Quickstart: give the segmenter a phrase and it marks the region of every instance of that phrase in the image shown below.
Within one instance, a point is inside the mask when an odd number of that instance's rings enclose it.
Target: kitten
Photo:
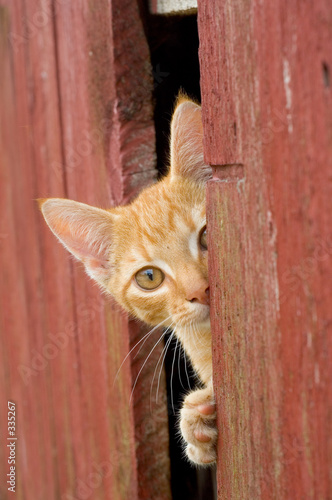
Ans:
[[[52,231],[73,255],[84,263],[87,273],[127,311],[150,325],[172,326],[182,344],[205,388],[193,391],[186,396],[180,415],[180,427],[188,458],[194,463],[204,465],[213,463],[216,458],[216,442],[217,436],[215,406],[212,383],[211,329],[210,331],[205,196],[205,183],[211,176],[211,168],[203,162],[203,135],[200,106],[182,96],[178,100],[171,122],[170,169],[168,175],[156,184],[147,188],[129,205],[104,210],[70,200],[56,199],[41,200],[41,209],[47,223]]]

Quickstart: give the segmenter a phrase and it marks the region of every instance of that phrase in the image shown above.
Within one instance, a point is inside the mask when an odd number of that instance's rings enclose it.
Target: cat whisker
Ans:
[[[172,339],[174,335],[174,331],[173,331],[170,336],[165,346],[165,351],[162,360],[159,373],[157,386],[156,395],[156,404],[158,401],[158,396],[160,383],[162,368],[167,352],[169,346]]]
[[[185,371],[187,380],[189,388],[191,389],[191,385],[187,369],[187,365],[186,354],[184,351],[184,355]]]
[[[202,343],[199,335],[199,331],[195,322],[192,322],[192,337],[194,341],[196,349],[199,350],[199,346],[202,346]]]
[[[134,360],[138,354],[145,343],[151,334],[158,328],[166,321],[171,318],[171,315],[164,320],[154,327],[147,333],[132,347],[123,360],[115,376],[115,378],[113,384],[113,388],[122,367],[130,355],[138,345],[142,342],[143,342],[138,352],[134,355]]]
[[[195,335],[198,342],[200,346],[204,346],[204,343],[202,342],[202,338],[199,331],[198,327],[195,323],[194,325],[194,335]]]
[[[190,389],[192,388],[191,385],[190,379],[188,374],[187,365],[187,358],[185,350],[184,352],[185,368],[186,375],[188,384]],[[190,330],[193,324],[193,320],[191,320],[189,324],[188,329]]]
[[[131,402],[136,385],[139,377],[143,369],[152,353],[157,346],[163,338],[165,334],[164,332],[163,332],[157,342],[156,342],[148,355],[139,371],[134,383],[131,393],[129,401],[130,404]]]
[[[171,399],[171,403],[173,411],[173,414],[175,414],[174,404],[173,397],[173,382],[174,366],[176,354],[178,343],[178,338],[176,344],[174,351],[172,365],[171,374],[170,385]]]
[[[179,345],[178,360],[178,368],[179,380],[182,388],[185,390],[182,380],[181,373],[180,361],[181,357],[182,349],[181,343],[179,343],[179,341],[178,337],[177,339],[176,346],[177,349],[178,343]]]
[[[193,325],[193,337],[195,344],[196,350],[199,351],[199,345],[201,344],[200,339],[198,334],[198,330],[196,328],[194,323]]]
[[[171,314],[170,316],[166,318],[166,319],[162,321],[152,329],[149,333],[149,335],[153,332],[158,328],[162,326],[166,321],[171,318]],[[146,334],[142,339],[142,341],[145,337],[145,340],[144,341],[135,355],[133,359],[135,359],[137,355],[138,355],[148,338],[148,337]],[[137,342],[134,347],[135,347],[139,344]]]
[[[181,342],[179,342],[180,344],[180,353],[182,350],[182,355],[184,359],[185,371],[188,386],[191,390],[192,386],[188,372],[187,365],[187,356],[185,351],[182,346]],[[181,329],[187,331],[188,335],[190,335],[191,328],[193,323],[193,320],[188,321],[183,321],[183,318],[181,321],[177,323],[177,327],[179,326]],[[181,377],[180,380],[182,386],[184,390],[186,390],[183,385],[182,382]],[[179,373],[180,375],[180,371],[179,369]]]
[[[160,355],[157,362],[154,372],[150,387],[150,410],[152,414],[152,395],[153,385],[158,367],[161,360],[166,347],[167,346],[164,346]],[[163,333],[163,336],[165,336],[173,325],[174,323],[173,321],[170,326],[169,325]]]

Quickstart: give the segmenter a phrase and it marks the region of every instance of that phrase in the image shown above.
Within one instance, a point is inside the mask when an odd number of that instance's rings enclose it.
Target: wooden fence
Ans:
[[[332,9],[329,1],[299,2],[280,0],[270,2],[220,1],[200,0],[198,9],[199,19],[201,78],[206,160],[215,167],[214,178],[208,189],[209,262],[212,305],[214,371],[218,406],[219,439],[218,480],[219,499],[332,499],[332,181],[332,93],[330,75],[332,67]]]
[[[20,500],[137,499],[171,499],[168,448],[167,403],[163,378],[160,402],[150,412],[150,385],[160,352],[156,347],[139,380],[130,404],[131,387],[151,346],[148,341],[138,356],[132,355],[113,382],[123,359],[146,330],[144,326],[129,320],[110,299],[104,299],[77,263],[73,263],[45,226],[34,200],[39,197],[62,196],[104,207],[126,202],[156,177],[151,75],[148,48],[136,0],[52,0],[2,0],[0,8],[0,163],[1,340],[0,401],[0,499],[12,498],[8,491],[7,400],[16,403],[16,498]],[[214,177],[208,187],[209,264],[212,301],[213,357],[220,437],[218,445],[218,499],[242,499],[332,499],[332,408],[332,107],[331,84],[332,52],[332,9],[328,0],[297,3],[285,0],[271,2],[198,0],[202,97],[206,160],[214,167]]]

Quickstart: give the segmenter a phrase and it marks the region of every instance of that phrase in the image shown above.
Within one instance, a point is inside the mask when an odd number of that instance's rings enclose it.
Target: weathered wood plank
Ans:
[[[330,304],[332,295],[331,265],[332,113],[330,72],[332,63],[332,8],[326,0],[300,5],[282,1],[257,5],[253,2],[209,2],[201,0],[199,7],[200,52],[205,151],[207,161],[223,172],[225,164],[244,164],[244,181],[220,180],[221,174],[208,187],[209,259],[213,308],[215,385],[218,404],[218,420],[220,428],[218,479],[220,498],[330,498],[332,491],[330,470],[332,450],[331,429],[332,391],[331,387],[332,321]]]
[[[1,157],[1,236],[1,263],[6,271],[1,286],[1,331],[4,347],[0,380],[2,393],[16,402],[18,411],[17,498],[54,499],[92,498],[133,499],[170,498],[167,415],[164,378],[161,382],[161,401],[150,416],[149,402],[149,391],[155,364],[161,351],[157,349],[141,375],[131,403],[130,398],[133,380],[141,366],[142,359],[128,359],[114,382],[118,368],[132,345],[146,330],[128,319],[110,300],[106,300],[56,241],[43,222],[34,200],[39,197],[64,196],[104,207],[127,201],[155,177],[154,162],[154,132],[151,101],[152,85],[148,61],[148,52],[136,1],[101,2],[97,5],[82,0],[74,5],[69,2],[56,1],[52,4],[38,0],[5,3],[7,7],[0,11],[4,28],[0,48],[5,71],[1,95]],[[6,399],[1,399],[1,436],[6,434]],[[1,473],[4,478],[7,471],[5,450],[1,449]],[[140,354],[144,360],[151,346],[147,342]],[[0,483],[1,498],[7,498],[6,484]],[[151,450],[162,448],[157,463]],[[141,426],[146,414],[149,425]]]

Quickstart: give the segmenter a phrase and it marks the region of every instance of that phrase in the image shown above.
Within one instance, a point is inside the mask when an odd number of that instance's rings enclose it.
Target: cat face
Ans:
[[[205,183],[211,174],[210,167],[204,164],[202,140],[203,135],[200,106],[182,97],[178,103],[173,116],[171,125],[170,172],[163,180],[144,190],[132,204],[107,211],[70,200],[57,199],[41,200],[41,208],[46,221],[54,233],[71,253],[84,263],[87,273],[112,295],[128,311],[149,324],[161,324],[175,328],[191,325],[209,328],[209,291],[208,287],[205,200]]]
[[[204,185],[182,178],[168,179],[144,191],[132,205],[119,210],[119,217],[114,226],[112,248],[110,259],[112,271],[107,288],[126,309],[147,323],[155,325],[160,323],[168,327],[172,322],[174,327],[187,325],[191,323],[209,326],[209,299],[207,261],[205,194]]]

